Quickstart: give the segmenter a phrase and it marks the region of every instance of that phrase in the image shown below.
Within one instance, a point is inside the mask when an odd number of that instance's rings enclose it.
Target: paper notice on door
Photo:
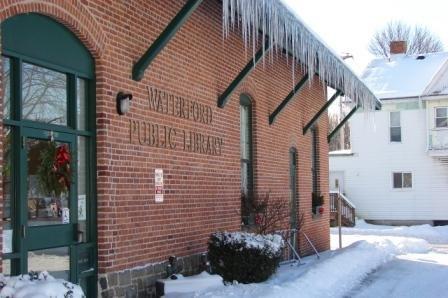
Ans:
[[[13,230],[11,229],[7,229],[3,230],[3,243],[2,252],[5,253],[12,253],[12,246],[13,234]]]
[[[78,221],[85,221],[86,219],[86,195],[78,195]]]
[[[64,224],[68,224],[70,221],[70,212],[69,208],[62,208],[62,223]]]

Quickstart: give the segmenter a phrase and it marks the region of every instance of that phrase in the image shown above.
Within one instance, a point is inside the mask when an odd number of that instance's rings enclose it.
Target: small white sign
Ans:
[[[12,250],[13,230],[11,229],[7,229],[3,230],[3,243],[2,252],[5,253],[10,253],[14,252]]]
[[[85,221],[86,219],[86,195],[78,195],[78,221]]]
[[[70,221],[70,212],[69,208],[65,208],[67,207],[63,208],[62,209],[62,223],[64,224],[68,224]]]
[[[160,203],[163,202],[164,198],[164,193],[163,174],[163,169],[155,169],[155,201],[156,203]]]

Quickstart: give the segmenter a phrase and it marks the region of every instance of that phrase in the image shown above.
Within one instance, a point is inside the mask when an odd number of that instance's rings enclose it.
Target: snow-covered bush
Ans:
[[[250,233],[238,232],[229,233],[227,232],[218,232],[211,235],[208,245],[209,258],[213,271],[222,276],[224,280],[228,282],[237,281],[241,283],[246,283],[261,282],[267,280],[276,270],[281,259],[281,254],[284,243],[280,235],[259,235]]]
[[[85,296],[80,286],[71,283],[61,279],[56,279],[47,272],[45,271],[40,273],[32,272],[28,274],[23,274],[18,276],[6,277],[0,274],[0,298],[27,298],[31,297],[36,298],[84,298]]]

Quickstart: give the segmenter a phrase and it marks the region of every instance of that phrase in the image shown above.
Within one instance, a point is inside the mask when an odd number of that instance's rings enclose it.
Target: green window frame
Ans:
[[[313,127],[311,131],[311,157],[312,165],[311,169],[312,175],[312,192],[317,194],[320,192],[319,179],[320,171],[319,166],[320,168],[319,161],[319,136],[317,127]]]
[[[240,97],[240,147],[241,169],[241,186],[242,192],[245,196],[250,198],[253,194],[253,162],[252,123],[252,105],[250,97],[243,93]]]
[[[252,120],[252,105],[251,98],[245,94],[241,94],[240,97],[240,167],[241,178],[242,210],[241,214],[243,225],[253,225],[255,220],[251,209],[254,191],[253,188],[253,163]]]

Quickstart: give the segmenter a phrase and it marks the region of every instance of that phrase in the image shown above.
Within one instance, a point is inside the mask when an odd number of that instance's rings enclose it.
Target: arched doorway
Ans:
[[[56,277],[63,278],[82,285],[88,295],[95,292],[96,272],[95,167],[94,149],[95,145],[95,126],[94,62],[91,55],[74,34],[62,25],[46,16],[32,13],[15,16],[4,21],[1,25],[2,38],[3,136],[3,273],[14,275],[34,271],[47,270]]]

